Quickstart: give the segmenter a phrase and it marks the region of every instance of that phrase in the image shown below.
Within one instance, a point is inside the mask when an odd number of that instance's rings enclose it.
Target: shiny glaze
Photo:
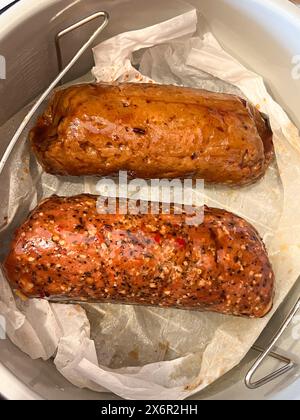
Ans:
[[[68,198],[53,197],[41,203],[17,232],[5,265],[7,276],[12,285],[28,297],[66,298],[92,301],[150,305],[212,311],[228,314],[251,317],[262,317],[271,309],[274,290],[274,275],[264,245],[255,229],[244,220],[224,210],[205,208],[204,223],[198,226],[188,226],[185,215],[100,215],[96,208],[97,197],[85,195]]]
[[[232,95],[220,94],[189,88],[148,84],[124,84],[118,85],[88,84],[74,86],[56,93],[49,106],[30,134],[31,145],[36,156],[47,172],[59,175],[108,175],[116,173],[120,170],[127,170],[134,176],[144,178],[165,178],[192,177],[214,183],[242,185],[254,182],[263,175],[274,154],[271,130],[266,122],[255,108],[238,97]]]

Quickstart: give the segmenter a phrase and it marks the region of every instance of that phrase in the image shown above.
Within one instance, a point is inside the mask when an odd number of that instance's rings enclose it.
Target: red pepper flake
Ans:
[[[185,247],[186,245],[186,241],[182,238],[176,238],[176,243],[181,247]]]
[[[104,238],[102,234],[98,232],[97,232],[96,236],[100,244],[104,243]]]
[[[155,235],[154,239],[156,243],[160,244],[162,239],[161,235],[160,234],[156,234],[158,235]]]

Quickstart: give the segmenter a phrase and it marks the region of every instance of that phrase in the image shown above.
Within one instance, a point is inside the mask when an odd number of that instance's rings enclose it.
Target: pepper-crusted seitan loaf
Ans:
[[[125,169],[133,176],[143,178],[168,178],[191,177],[203,179],[207,182],[234,185],[250,184],[262,177],[274,155],[271,130],[267,122],[257,109],[237,96],[213,93],[207,91],[180,87],[148,84],[123,84],[119,85],[87,84],[70,87],[56,93],[49,106],[30,134],[32,148],[39,161],[47,172],[58,175],[95,175],[106,176]]]
[[[198,226],[187,225],[185,215],[102,215],[97,212],[96,205],[97,198],[88,194],[69,198],[52,197],[41,203],[16,233],[5,267],[8,278],[13,286],[29,297],[61,297],[94,301],[133,304],[154,305],[211,311],[249,317],[263,317],[271,310],[274,288],[274,275],[264,245],[255,229],[244,220],[224,210],[205,208],[204,223]]]

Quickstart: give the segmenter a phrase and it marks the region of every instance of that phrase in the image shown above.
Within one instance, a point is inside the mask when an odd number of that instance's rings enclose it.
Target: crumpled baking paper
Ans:
[[[55,367],[74,385],[100,392],[108,390],[126,399],[183,399],[200,391],[238,364],[247,353],[267,324],[272,314],[261,320],[241,319],[223,315],[156,308],[125,306],[107,304],[61,305],[39,300],[23,301],[13,296],[3,275],[0,280],[0,313],[6,317],[8,337],[22,350],[33,358],[54,358]],[[300,191],[300,140],[298,132],[282,109],[269,95],[261,77],[248,70],[223,50],[210,32],[204,32],[199,24],[196,37],[197,19],[196,10],[146,29],[121,34],[104,42],[94,49],[95,63],[93,74],[98,81],[106,82],[125,81],[152,81],[158,83],[183,85],[243,95],[269,116],[273,130],[277,161],[269,169],[265,177],[255,185],[238,189],[223,187],[205,187],[204,201],[211,206],[224,208],[242,216],[255,225],[266,243],[276,275],[276,294],[274,312],[292,287],[300,274],[300,214],[297,198]],[[30,154],[26,142],[27,130],[15,148],[1,175],[0,191],[2,202],[0,217],[5,222],[0,226],[1,258],[6,254],[14,230],[41,199],[54,193],[68,195],[95,191],[97,178],[58,178],[45,174]],[[11,135],[24,114],[25,110],[0,129],[0,136]]]

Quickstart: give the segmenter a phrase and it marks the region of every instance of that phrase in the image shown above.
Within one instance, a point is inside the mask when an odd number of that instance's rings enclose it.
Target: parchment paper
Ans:
[[[33,358],[53,358],[57,369],[74,385],[100,391],[109,390],[126,399],[183,399],[201,390],[234,367],[241,361],[267,324],[272,314],[261,320],[248,320],[215,314],[106,304],[81,306],[53,304],[40,300],[23,301],[13,296],[3,276],[0,280],[0,313],[6,317],[8,337],[22,350]],[[230,189],[226,187],[206,187],[204,197],[207,205],[224,208],[242,216],[255,225],[266,243],[276,275],[276,295],[273,313],[296,281],[300,272],[300,216],[297,198],[300,192],[300,146],[298,132],[279,105],[274,102],[265,87],[262,78],[246,69],[222,49],[211,33],[204,31],[200,21],[197,29],[197,15],[195,10],[165,22],[145,29],[123,34],[102,43],[94,49],[95,61],[94,75],[98,81],[150,81],[205,88],[217,91],[237,93],[249,99],[269,116],[273,130],[277,162],[272,165],[263,179],[255,185],[239,189]],[[0,176],[1,212],[1,258],[5,256],[12,233],[39,200],[54,193],[69,195],[95,191],[96,178],[77,179],[53,177],[44,173],[29,152],[25,132]],[[0,129],[0,136],[11,136],[26,109]]]

